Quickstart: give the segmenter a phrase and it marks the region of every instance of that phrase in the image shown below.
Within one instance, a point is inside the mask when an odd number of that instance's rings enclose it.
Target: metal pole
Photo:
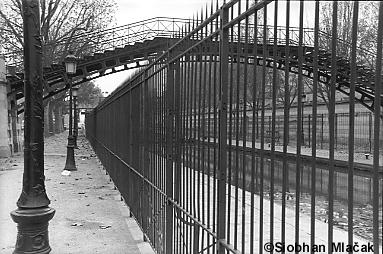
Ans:
[[[18,209],[11,212],[11,217],[18,225],[18,232],[14,254],[21,253],[49,253],[51,250],[48,238],[48,221],[52,219],[55,213],[54,209],[49,207],[50,201],[47,196],[45,188],[44,178],[44,141],[43,134],[44,126],[43,99],[42,45],[40,33],[40,23],[39,0],[22,0],[22,4],[24,33],[24,60],[25,80],[24,89],[25,103],[24,120],[25,124],[24,137],[24,167],[22,191],[17,203]]]
[[[379,194],[379,177],[380,171],[379,167],[381,166],[379,161],[380,153],[379,137],[381,128],[380,121],[382,100],[380,95],[382,94],[382,76],[381,72],[382,68],[382,58],[383,36],[383,3],[381,0],[379,7],[379,16],[377,39],[376,71],[375,82],[374,115],[374,132],[373,169],[373,235],[373,243],[376,249],[376,253],[379,253],[380,246],[382,246],[382,242],[379,238],[379,227],[383,225],[381,221],[379,226],[379,209],[382,207],[379,204],[379,196],[382,194]]]
[[[74,101],[74,129],[73,133],[74,141],[74,149],[78,149],[77,141],[78,133],[78,125],[77,108],[77,96],[75,96],[73,97]]]
[[[72,118],[72,83],[70,77],[69,78],[69,91],[70,95],[69,108],[69,132],[68,139],[67,152],[66,163],[64,169],[65,170],[72,171],[76,171],[77,169],[75,164],[74,153],[74,140],[72,132],[72,127],[73,123]],[[67,74],[68,76],[71,74]]]
[[[217,202],[217,253],[222,254],[226,252],[223,243],[226,237],[225,231],[226,225],[226,199],[227,159],[227,120],[228,76],[223,74],[228,73],[228,64],[229,42],[229,29],[223,26],[228,23],[229,15],[228,9],[222,6],[220,17],[221,15],[220,48],[220,75],[219,120],[219,141],[219,163],[217,177],[218,184],[217,189],[218,193]]]
[[[167,116],[166,121],[166,151],[167,155],[166,168],[166,194],[168,198],[166,209],[166,242],[165,246],[166,253],[170,254],[173,253],[173,245],[172,247],[173,237],[174,223],[173,218],[174,210],[173,205],[170,200],[174,198],[173,195],[173,187],[174,183],[173,180],[174,170],[173,165],[174,165],[173,142],[174,134],[173,130],[174,126],[174,116],[173,112],[174,102],[174,63],[169,63],[167,68],[166,95]],[[169,52],[170,57],[172,52]]]
[[[302,111],[301,109],[302,113],[301,111],[302,118],[301,123],[302,121],[301,125],[301,129],[302,129],[301,133],[302,141],[301,146],[305,146],[304,131],[304,106],[305,100],[305,96],[303,93],[302,98]]]

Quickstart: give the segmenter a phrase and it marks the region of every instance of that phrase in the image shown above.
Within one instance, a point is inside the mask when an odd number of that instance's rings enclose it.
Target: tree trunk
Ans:
[[[60,133],[64,131],[63,126],[62,118],[63,120],[62,113],[62,107],[56,106],[53,110],[55,118],[54,129],[54,133],[56,134]]]
[[[50,100],[49,100],[45,103],[44,108],[44,137],[49,137],[49,110]]]
[[[49,130],[49,134],[48,132],[49,136],[50,136],[54,135],[54,131],[53,118],[53,107],[52,103],[49,103],[48,106],[48,114],[49,128],[48,126]]]

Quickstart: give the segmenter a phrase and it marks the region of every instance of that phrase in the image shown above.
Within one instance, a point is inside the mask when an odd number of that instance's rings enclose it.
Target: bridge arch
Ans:
[[[76,74],[71,80],[73,86],[108,75],[123,71],[146,66],[175,44],[183,39],[173,38],[179,36],[179,31],[166,31],[168,36],[162,37],[160,32],[151,36],[143,36],[144,38],[149,37],[148,41],[140,37],[138,42],[130,41],[133,45],[119,45],[116,49],[97,52],[91,56],[84,56],[79,62]],[[257,57],[254,61],[253,43],[247,43],[248,59],[244,59],[245,43],[238,43],[235,38],[230,47],[230,51],[233,62],[238,61],[259,66],[266,64],[266,68],[273,68],[274,61],[272,44],[266,44],[267,55],[264,60],[262,51],[263,45],[258,43]],[[69,89],[69,81],[62,64],[56,64],[44,68],[44,100]],[[375,75],[366,66],[358,66],[356,90],[356,99],[371,112],[374,108],[374,82]],[[285,38],[278,37],[277,56],[277,69],[285,71],[286,61],[289,61],[289,72],[298,74],[298,50],[297,41],[296,28],[290,28],[295,36],[291,41],[289,58],[285,56]],[[337,56],[338,67],[337,65],[336,90],[350,97],[350,64],[348,60]],[[312,45],[313,29],[304,29],[303,76],[313,79],[313,61],[314,49]],[[323,49],[319,51],[320,57],[318,63],[318,81],[323,84],[329,86],[331,78],[330,72],[331,66],[331,55]],[[11,84],[11,91],[8,96],[15,96],[16,100],[23,98],[23,90],[22,73],[17,77],[7,77]],[[205,54],[219,54],[217,42],[203,41]],[[177,29],[189,21],[178,19],[170,19],[177,20]],[[18,104],[12,111],[23,112],[23,104]],[[328,38],[329,34],[319,31],[322,37]],[[189,43],[197,43],[191,36]],[[284,31],[285,27],[278,27],[278,31]],[[274,27],[268,26],[268,31],[272,31]],[[165,22],[160,18],[154,18],[160,22]],[[268,38],[267,42],[272,42],[274,38]],[[153,31],[149,29],[145,33],[149,34]],[[112,30],[119,31],[123,28],[116,28]],[[346,42],[339,41],[341,46]],[[211,52],[214,48],[217,52]],[[381,106],[383,107],[383,96]],[[369,55],[369,51],[364,52]]]

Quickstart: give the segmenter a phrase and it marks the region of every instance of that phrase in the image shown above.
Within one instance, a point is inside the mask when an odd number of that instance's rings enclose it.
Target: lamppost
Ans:
[[[74,87],[73,86],[72,91],[74,102],[73,101],[74,107],[74,128],[73,132],[74,142],[74,149],[78,149],[77,143],[78,131],[78,125],[77,108],[77,103],[78,87]]]
[[[48,223],[53,217],[55,213],[54,209],[49,207],[50,201],[46,194],[44,168],[44,131],[43,84],[42,53],[42,36],[40,36],[40,5],[39,0],[22,0],[24,51],[24,96],[25,100],[24,109],[24,168],[22,186],[22,191],[17,202],[18,209],[14,210],[10,214],[14,222],[18,224],[17,228],[18,230],[14,254],[28,253],[41,254],[50,252],[51,248],[49,244],[48,229]]]
[[[73,97],[72,90],[72,83],[71,79],[72,77],[76,72],[77,63],[77,59],[73,53],[73,51],[69,51],[69,55],[67,55],[64,61],[65,62],[66,72],[68,76],[69,82],[69,98],[70,96],[69,105],[69,132],[68,139],[67,152],[66,163],[64,169],[65,170],[72,171],[76,171],[77,169],[75,164],[74,151],[74,140],[72,130],[73,125],[72,120],[72,95]]]

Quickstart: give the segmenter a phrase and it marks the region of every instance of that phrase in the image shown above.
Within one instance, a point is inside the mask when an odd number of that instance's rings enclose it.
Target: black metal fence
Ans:
[[[251,6],[248,1],[233,0],[220,7],[211,7],[210,14],[203,12],[188,26],[179,31],[184,37],[161,56],[111,95],[86,117],[87,137],[142,229],[145,237],[158,253],[264,253],[282,250],[277,246],[285,246],[285,252],[315,251],[314,246],[327,253],[339,251],[339,246],[358,243],[357,249],[372,243],[376,254],[382,246],[382,153],[379,142],[382,127],[380,121],[382,100],[381,81],[382,43],[383,19],[379,22],[374,68],[366,76],[356,54],[361,50],[356,48],[359,2],[353,3],[351,41],[342,43],[350,46],[350,55],[338,55],[337,15],[332,16],[333,27],[327,47],[319,44],[319,2],[315,3],[313,48],[303,44],[304,31],[303,22],[305,1],[299,3],[298,43],[289,39],[290,1],[285,2],[284,10],[279,2],[261,1]],[[354,150],[358,149],[358,118],[350,117],[342,126],[348,125],[345,160],[339,160],[336,149],[340,142],[339,115],[335,114],[335,91],[342,90],[350,95],[349,113],[354,117],[356,100],[364,102],[364,97],[373,98],[373,125],[371,129],[371,166],[355,163]],[[321,128],[321,117],[317,110],[319,86],[327,87],[329,91],[329,114],[326,118],[326,128]],[[304,83],[303,77],[311,78],[313,92],[311,119],[302,117]],[[286,16],[285,39],[270,37],[265,31],[270,30],[268,18],[270,7],[273,11],[274,35],[278,30],[277,24],[278,12]],[[291,86],[289,72],[297,74],[297,115],[288,114]],[[276,114],[277,94],[284,90],[284,113],[281,118]],[[259,105],[259,111],[254,107],[250,117],[241,117],[240,105]],[[263,30],[263,43],[253,43],[257,35]],[[333,1],[332,13],[337,14],[339,2]],[[271,107],[270,118],[266,114],[266,100]],[[327,154],[323,157],[317,147],[322,145]],[[310,148],[306,154],[303,147],[309,140]],[[272,70],[272,78],[268,81],[267,67]],[[380,4],[379,17],[383,17],[383,5]],[[320,142],[320,131],[326,142]],[[307,127],[311,130],[299,136]]]

